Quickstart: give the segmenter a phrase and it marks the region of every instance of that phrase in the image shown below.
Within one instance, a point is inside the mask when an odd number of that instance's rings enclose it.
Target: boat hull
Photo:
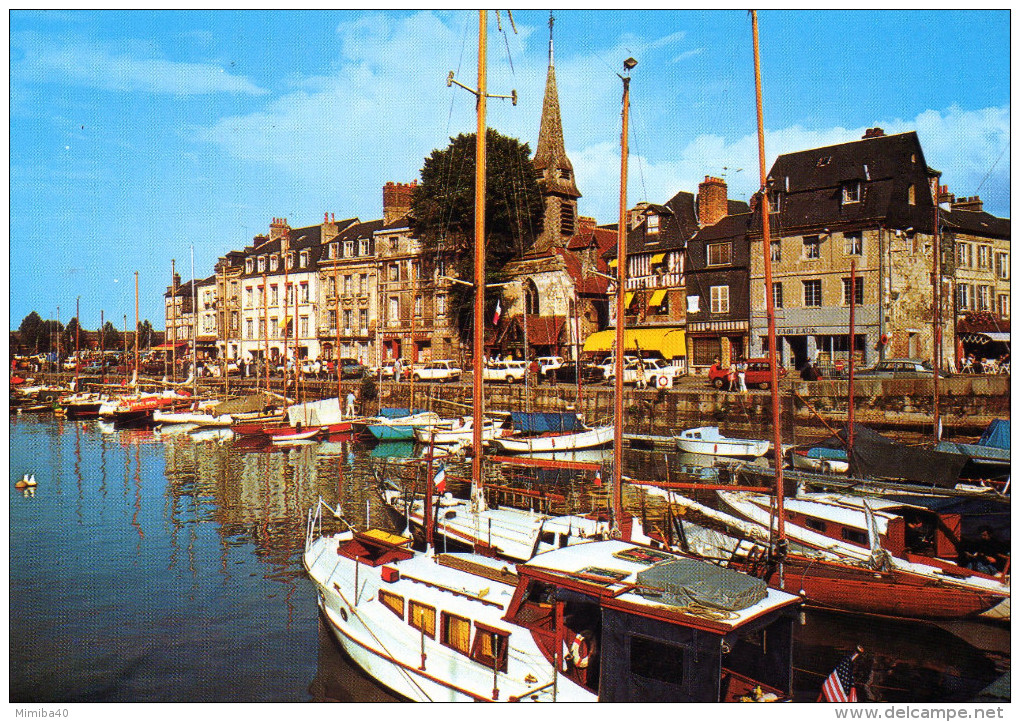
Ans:
[[[708,456],[721,456],[744,459],[752,459],[762,457],[768,452],[770,445],[768,441],[762,440],[753,440],[733,439],[724,437],[699,439],[686,437],[681,435],[674,438],[678,449],[683,452]]]
[[[591,428],[576,433],[554,434],[530,437],[517,437],[511,436],[493,439],[489,441],[489,445],[504,453],[538,453],[576,450],[594,448],[612,443],[614,426],[609,425]]]

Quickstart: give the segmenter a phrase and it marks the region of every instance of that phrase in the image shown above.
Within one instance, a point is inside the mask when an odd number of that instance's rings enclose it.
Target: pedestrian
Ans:
[[[985,574],[994,575],[1003,570],[1009,558],[1008,547],[996,537],[991,527],[987,525],[981,525],[979,532],[979,539],[965,543],[962,546],[960,562],[965,567]]]
[[[353,391],[349,391],[346,397],[346,415],[350,418],[355,415],[355,402],[356,398]]]
[[[394,378],[395,383],[401,380],[402,367],[402,363],[399,357],[395,359],[393,366]]]
[[[746,394],[748,390],[746,384],[746,374],[748,366],[746,361],[742,356],[737,360],[736,369],[738,388],[741,393]]]
[[[802,379],[808,381],[814,381],[821,377],[811,360],[807,360],[800,374]]]

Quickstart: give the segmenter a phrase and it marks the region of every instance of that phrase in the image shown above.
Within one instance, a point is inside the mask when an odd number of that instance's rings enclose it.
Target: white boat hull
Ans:
[[[764,456],[770,448],[770,444],[767,440],[744,439],[738,439],[721,436],[716,427],[705,427],[686,431],[675,437],[676,447],[683,452],[708,456],[719,456],[752,459]]]
[[[489,445],[504,453],[536,453],[568,451],[598,447],[611,443],[613,439],[614,427],[609,425],[586,429],[577,433],[554,434],[531,437],[520,437],[510,436],[489,440]]]

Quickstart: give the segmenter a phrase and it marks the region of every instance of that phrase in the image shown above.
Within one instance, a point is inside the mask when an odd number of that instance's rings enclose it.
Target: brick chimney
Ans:
[[[885,136],[884,130],[880,127],[876,127],[867,129],[865,133],[862,137],[862,139],[876,138]]]
[[[951,199],[950,204],[951,210],[960,210],[975,211],[979,212],[983,211],[983,203],[980,198],[981,197],[975,195],[970,197],[961,197],[959,200]]]
[[[721,178],[706,176],[704,181],[699,184],[697,203],[699,222],[702,227],[713,225],[726,216],[728,212],[727,185]]]
[[[270,227],[269,241],[276,240],[289,233],[290,229],[286,218],[273,218]]]
[[[417,186],[417,180],[407,184],[401,183],[387,182],[383,188],[383,224],[389,224],[407,215],[410,211],[414,191]]]

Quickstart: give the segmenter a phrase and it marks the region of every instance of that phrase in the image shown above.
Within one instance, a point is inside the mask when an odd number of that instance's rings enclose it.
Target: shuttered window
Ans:
[[[408,622],[413,628],[421,630],[428,636],[434,638],[436,629],[436,613],[434,608],[413,600],[409,601],[409,613]]]
[[[471,622],[467,619],[444,612],[441,615],[441,643],[467,656],[470,652]]]
[[[402,620],[404,617],[404,597],[384,590],[379,590],[379,601]]]

